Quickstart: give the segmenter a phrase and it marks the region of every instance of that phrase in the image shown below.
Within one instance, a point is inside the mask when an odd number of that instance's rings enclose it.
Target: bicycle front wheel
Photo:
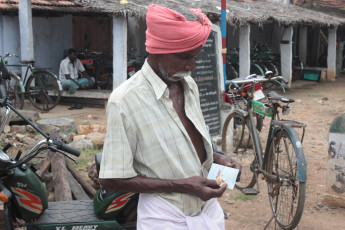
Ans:
[[[8,95],[11,101],[11,103],[14,107],[18,109],[22,109],[24,105],[24,93],[22,90],[21,85],[21,81],[20,77],[11,72],[9,73],[10,79],[6,84]]]
[[[61,97],[61,93],[58,82],[55,76],[48,72],[43,71],[41,72],[34,72],[28,80],[26,87],[26,91],[28,95],[28,98],[33,105],[35,107],[39,109],[44,112],[48,111],[55,107],[59,102]]]
[[[296,133],[291,134],[285,130],[281,130],[275,134],[271,144],[267,164],[267,172],[277,178],[275,179],[267,181],[269,198],[270,204],[278,224],[284,229],[294,229],[298,224],[301,218],[304,207],[306,186],[305,182],[298,181],[298,166],[296,154],[297,150],[292,139],[296,143],[300,140]]]
[[[236,110],[229,115],[225,121],[222,132],[222,150],[229,156],[238,162],[239,162],[242,167],[241,176],[240,181],[236,183],[236,187],[241,190],[245,188],[250,188],[254,186],[256,181],[254,174],[255,164],[256,161],[255,152],[252,140],[249,129],[246,123],[246,119],[242,113]]]

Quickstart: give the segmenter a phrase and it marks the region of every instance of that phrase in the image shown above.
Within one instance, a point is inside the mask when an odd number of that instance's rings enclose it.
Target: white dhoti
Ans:
[[[153,230],[157,229],[162,230],[224,230],[225,228],[224,213],[218,202],[215,198],[208,200],[199,214],[195,216],[187,216],[178,208],[172,204],[160,197],[156,197],[150,194],[140,194],[139,198],[138,207],[137,230]]]

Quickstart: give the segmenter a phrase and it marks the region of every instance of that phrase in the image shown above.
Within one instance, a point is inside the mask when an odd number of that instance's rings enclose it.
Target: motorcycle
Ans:
[[[95,79],[95,88],[103,90],[107,90],[112,89],[112,62],[111,58],[106,55],[105,53],[101,52],[88,52],[86,49],[86,53],[78,52],[77,55],[78,59],[80,60],[89,76],[94,77]]]
[[[29,230],[48,229],[60,230],[93,229],[108,229],[117,230],[136,229],[136,210],[138,199],[138,194],[127,192],[108,191],[102,188],[98,190],[94,196],[93,200],[81,200],[48,202],[48,194],[45,182],[35,173],[36,169],[30,162],[42,151],[49,150],[55,153],[59,153],[76,162],[68,153],[77,157],[80,155],[80,151],[65,144],[60,138],[56,137],[52,138],[23,115],[13,106],[5,88],[6,81],[10,80],[6,66],[0,61],[0,106],[6,109],[3,119],[0,125],[0,133],[2,132],[12,110],[14,112],[38,132],[44,136],[44,139],[40,141],[23,156],[20,150],[13,160],[7,153],[11,146],[10,143],[0,150],[0,199],[4,204],[4,217],[6,230],[11,230],[17,227],[25,227]],[[97,169],[99,169],[101,154],[96,154]]]

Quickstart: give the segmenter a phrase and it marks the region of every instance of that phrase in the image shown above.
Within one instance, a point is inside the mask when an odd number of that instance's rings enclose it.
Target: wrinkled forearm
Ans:
[[[215,197],[219,197],[225,192],[226,186],[219,187],[215,180],[209,180],[205,178],[200,176],[196,176],[188,178],[175,180],[168,180],[155,178],[151,178],[140,176],[135,176],[137,177],[122,179],[100,179],[100,182],[103,187],[108,190],[128,192],[143,193],[155,193],[172,192],[183,193],[192,195],[196,196],[205,201],[211,198]]]
[[[129,192],[144,193],[177,192],[181,192],[186,193],[185,191],[187,190],[183,184],[180,180],[170,180],[154,178],[150,178],[139,175],[135,177],[123,179],[119,178],[99,179],[102,187],[108,190],[119,191]]]

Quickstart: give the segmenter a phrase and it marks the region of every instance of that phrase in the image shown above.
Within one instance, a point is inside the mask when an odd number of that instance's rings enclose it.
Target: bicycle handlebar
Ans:
[[[245,83],[260,82],[264,82],[278,80],[282,80],[285,84],[289,83],[281,76],[275,76],[270,78],[258,77],[259,76],[254,77],[253,75],[249,75],[250,78],[241,79],[237,79],[228,81],[231,85],[231,83],[240,84]]]
[[[56,138],[52,139],[53,143],[57,148],[58,149],[71,154],[78,157],[80,156],[81,151],[63,143],[60,139]]]

